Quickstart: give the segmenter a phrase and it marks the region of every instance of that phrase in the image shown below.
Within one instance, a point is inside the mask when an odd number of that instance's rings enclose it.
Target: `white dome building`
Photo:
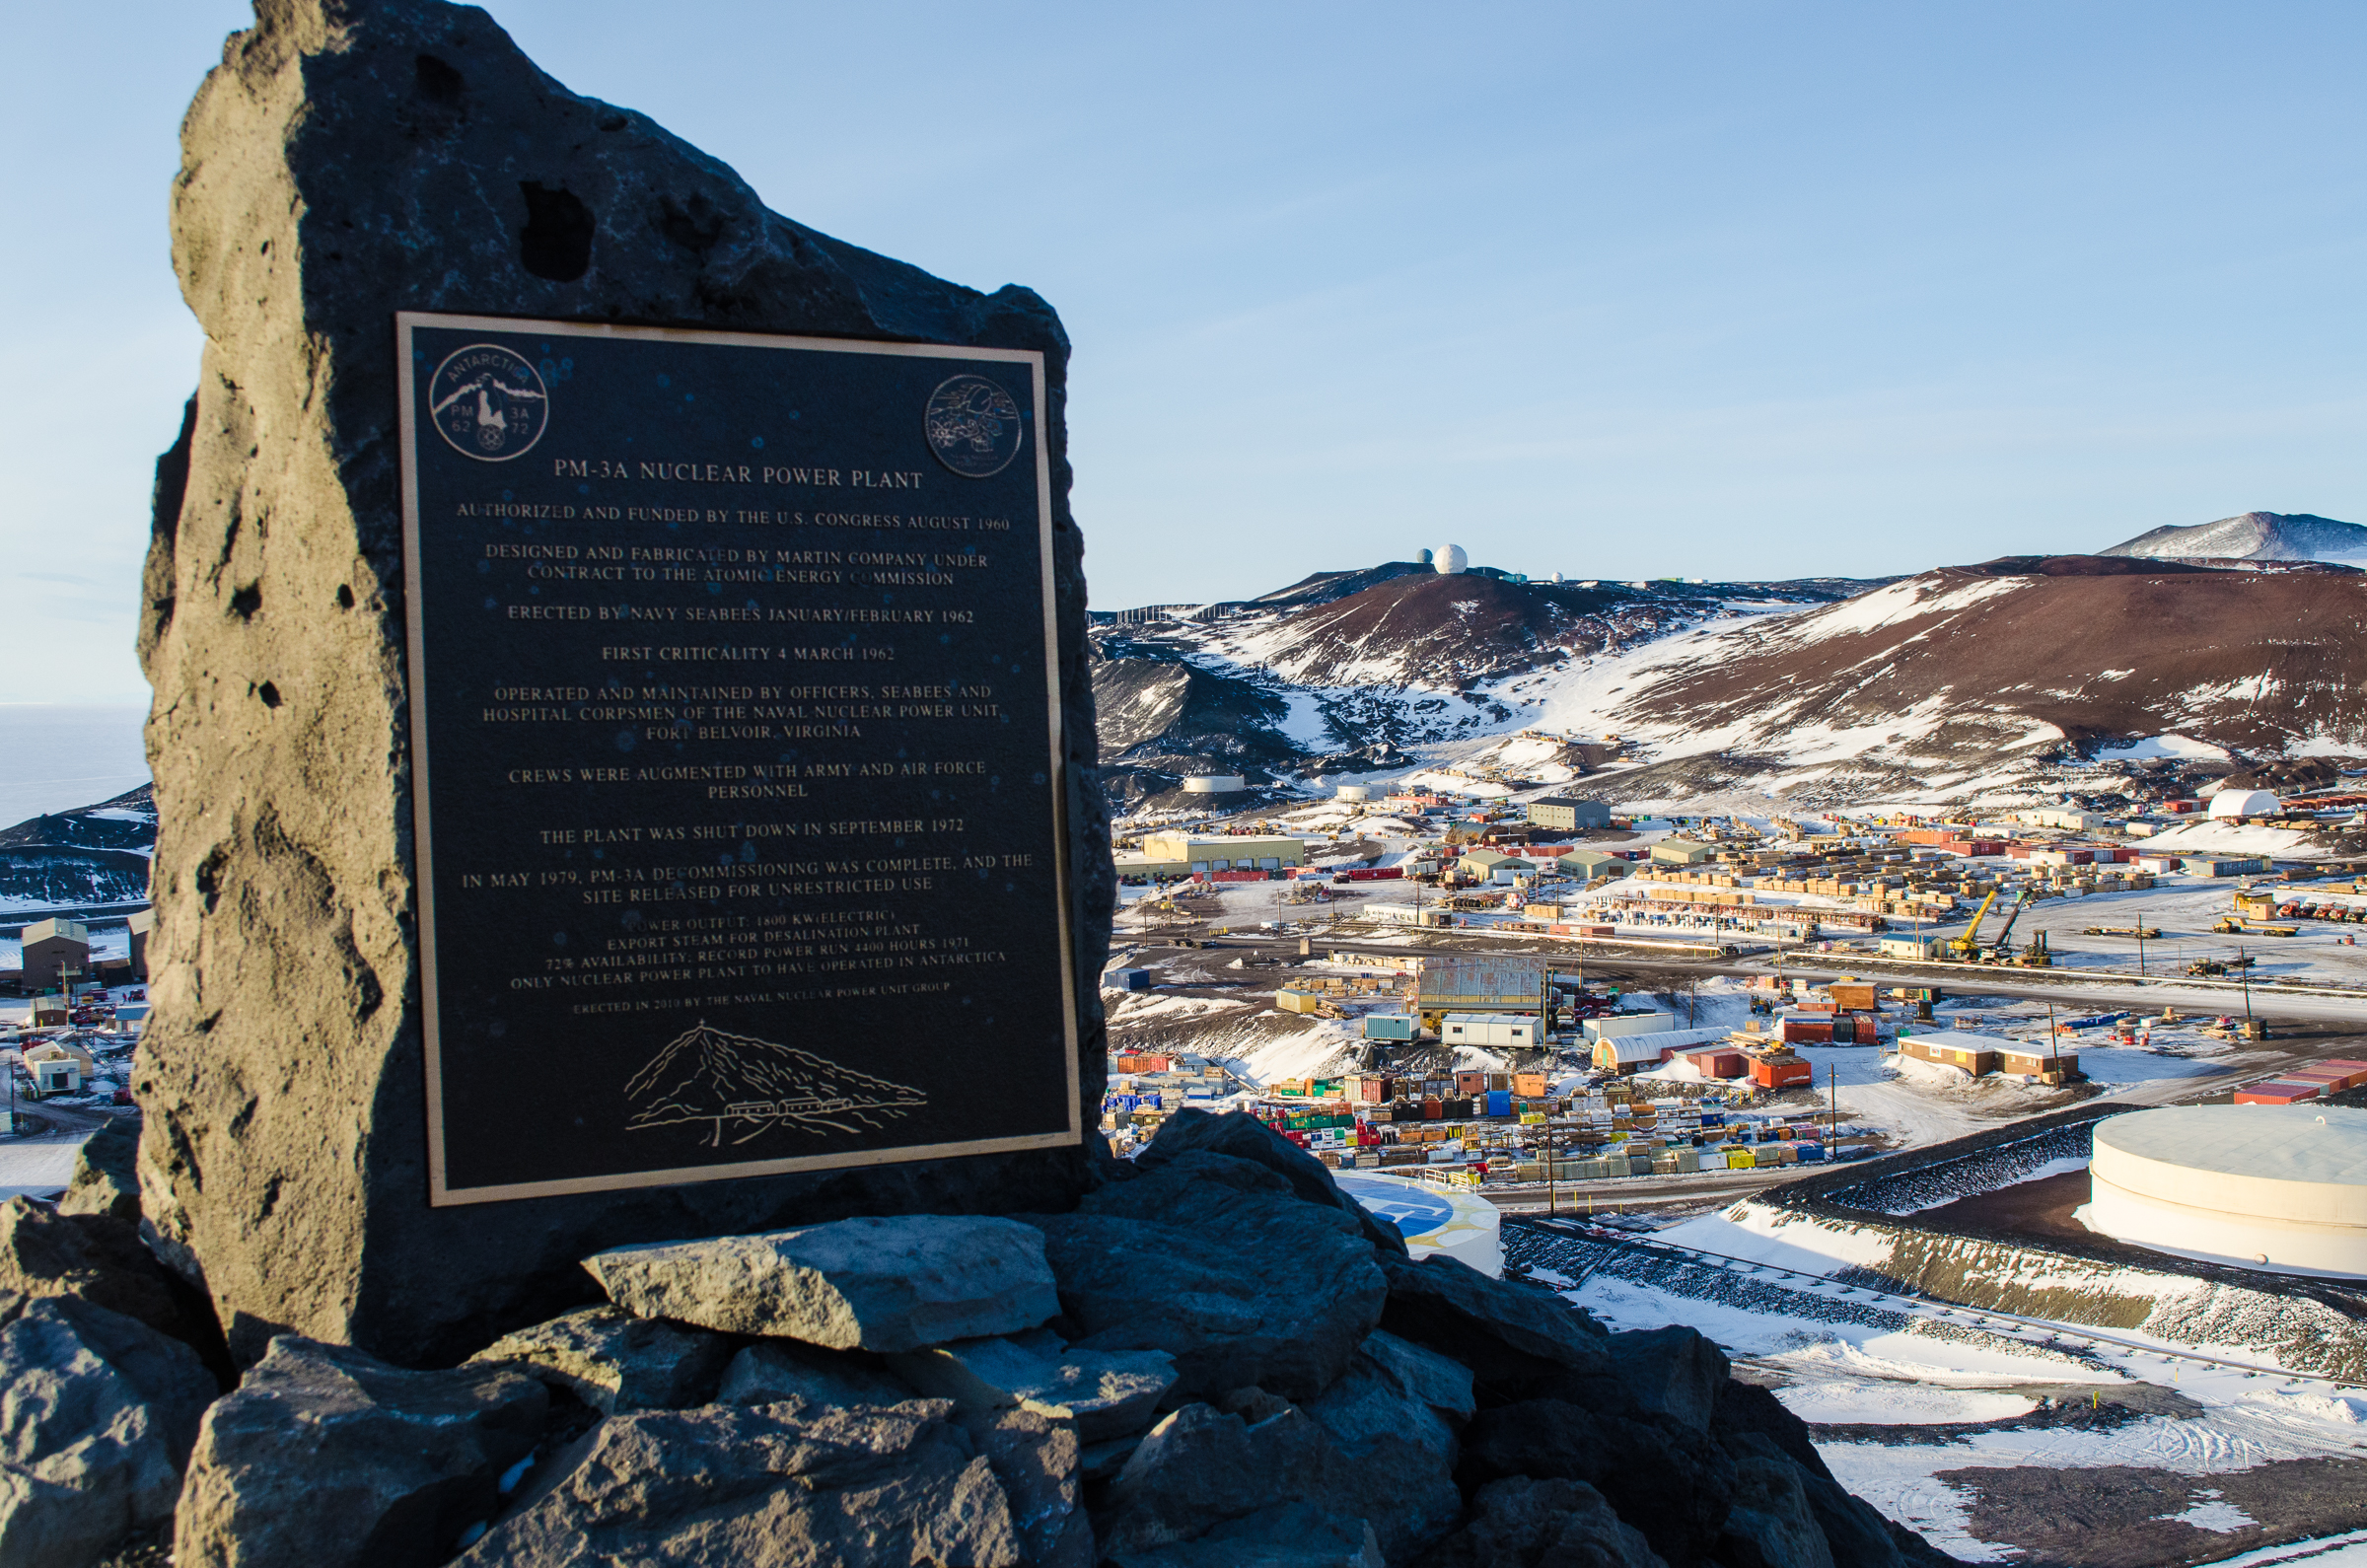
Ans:
[[[2098,1124],[2094,1134],[2090,1201],[2075,1214],[2088,1228],[2126,1243],[2187,1257],[2287,1273],[2367,1278],[2367,1111],[2305,1103],[2298,1105],[2174,1106],[2116,1115]]]
[[[2216,820],[2280,816],[2282,808],[2279,798],[2273,792],[2259,790],[2223,789],[2212,798],[2207,815]]]
[[[1454,575],[1463,573],[1468,568],[1469,560],[1467,553],[1460,545],[1448,544],[1436,555],[1433,562],[1434,570],[1443,575]]]

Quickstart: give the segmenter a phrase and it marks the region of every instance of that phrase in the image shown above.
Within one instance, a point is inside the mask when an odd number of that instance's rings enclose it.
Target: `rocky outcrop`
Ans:
[[[173,1559],[183,1568],[421,1568],[447,1559],[468,1528],[496,1511],[502,1474],[532,1452],[542,1431],[549,1398],[540,1383],[503,1367],[420,1373],[393,1368],[360,1352],[287,1336],[275,1340],[239,1389],[206,1411],[179,1500]]]
[[[138,1132],[120,1120],[111,1120],[86,1140],[79,1150],[66,1191],[55,1205],[59,1214],[99,1216],[136,1226],[140,1217],[137,1162]]]
[[[1165,1351],[1176,1359],[1179,1397],[1203,1397],[1246,1386],[1259,1386],[1290,1398],[1312,1397],[1338,1380],[1379,1318],[1388,1286],[1358,1223],[1337,1209],[1301,1200],[1285,1179],[1260,1164],[1194,1148],[1098,1190],[1073,1214],[1030,1218],[1042,1228],[1064,1314],[1085,1330],[1081,1344],[1094,1349]]]
[[[90,1562],[130,1532],[170,1521],[201,1414],[217,1390],[214,1380],[190,1349],[131,1319],[69,1295],[41,1298],[0,1296],[0,1565]]]
[[[1143,1429],[1159,1401],[1178,1382],[1172,1356],[1162,1351],[1108,1351],[1067,1345],[1046,1329],[1028,1333],[963,1341],[891,1358],[891,1364],[905,1383],[930,1394],[954,1399],[964,1407],[987,1410],[1016,1407],[1071,1424],[1082,1441],[1094,1443]]]
[[[888,1372],[878,1357],[826,1350],[786,1340],[767,1339],[742,1349],[728,1365],[716,1396],[721,1403],[765,1404],[794,1398],[821,1405],[896,1404],[914,1396],[917,1390]]]
[[[788,1568],[822,1562],[884,1568],[923,1562],[1013,1568],[1023,1562],[1020,1529],[991,1463],[955,1420],[949,1401],[914,1400],[888,1407],[828,1408],[794,1400],[756,1408],[712,1406],[696,1411],[640,1413],[610,1420],[538,1468],[518,1504],[459,1560],[467,1568],[570,1568],[596,1562],[629,1562],[649,1568]]]
[[[146,1110],[145,1209],[173,1265],[206,1288],[242,1360],[284,1330],[356,1345],[412,1364],[455,1360],[505,1332],[594,1300],[579,1260],[621,1244],[754,1232],[861,1214],[1063,1209],[1090,1180],[1077,1147],[440,1209],[429,1207],[397,465],[394,312],[412,309],[1036,349],[1046,357],[1054,561],[1082,1099],[1097,1105],[1105,1067],[1096,984],[1108,940],[1112,883],[1085,649],[1081,541],[1067,503],[1064,331],[1050,307],[1024,287],[980,294],[773,215],[735,174],[637,113],[574,95],[537,68],[481,9],[427,0],[277,0],[230,43],[185,116],[172,211],[175,274],[206,339],[184,436],[161,465],[140,614],[140,659],[156,693],[147,737],[160,823],[154,867],[153,1004],[134,1090]]]
[[[1238,1118],[1179,1120],[1065,1216],[873,1219],[601,1254],[586,1261],[618,1298],[506,1335],[452,1372],[404,1371],[356,1350],[286,1336],[197,1421],[215,1387],[188,1348],[68,1291],[0,1305],[0,1372],[15,1391],[0,1446],[0,1564],[17,1541],[85,1554],[173,1514],[179,1562],[315,1568],[460,1560],[474,1565],[962,1562],[1022,1567],[1538,1568],[1924,1568],[1947,1561],[1837,1485],[1798,1421],[1766,1390],[1734,1382],[1718,1348],[1687,1327],[1614,1335],[1547,1290],[1438,1258],[1414,1264]]]
[[[613,1307],[594,1307],[510,1334],[469,1359],[472,1366],[510,1366],[569,1394],[604,1414],[695,1406],[715,1399],[726,1365],[734,1356],[734,1341],[723,1336],[659,1319],[642,1319]]]
[[[73,1296],[139,1320],[157,1331],[201,1347],[211,1326],[195,1320],[175,1281],[139,1240],[135,1215],[128,1219],[109,1212],[65,1213],[20,1197],[0,1202],[0,1291],[39,1297]]]
[[[643,1318],[668,1318],[726,1332],[786,1337],[828,1348],[897,1353],[957,1339],[1021,1331],[1039,1326],[1060,1311],[1040,1235],[1027,1225],[1003,1219],[921,1215],[848,1220],[809,1229],[614,1249],[585,1262],[615,1304]]]

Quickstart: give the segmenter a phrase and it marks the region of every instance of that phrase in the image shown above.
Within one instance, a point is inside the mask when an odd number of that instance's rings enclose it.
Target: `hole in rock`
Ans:
[[[266,680],[256,688],[256,694],[267,708],[276,709],[281,703],[281,696],[273,682]]]
[[[416,92],[420,98],[435,105],[449,107],[459,103],[466,85],[463,74],[447,62],[431,54],[421,53],[415,58]]]
[[[341,608],[351,609],[356,602],[352,591],[348,585],[340,585],[336,592],[336,602]]]
[[[235,591],[230,602],[230,609],[242,619],[250,619],[259,608],[261,597],[259,583],[251,583]]]
[[[595,219],[582,199],[562,188],[547,188],[536,181],[521,181],[520,188],[528,207],[528,221],[520,237],[521,262],[532,275],[554,281],[573,281],[583,276],[589,265]]]

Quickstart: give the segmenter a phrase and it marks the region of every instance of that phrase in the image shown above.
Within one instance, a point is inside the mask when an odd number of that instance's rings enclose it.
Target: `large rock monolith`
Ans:
[[[1043,354],[1057,657],[1082,1105],[1098,1105],[1104,1058],[1097,992],[1112,894],[1085,652],[1082,545],[1066,505],[1065,332],[1050,307],[1025,287],[977,293],[771,214],[732,171],[634,112],[574,95],[538,69],[482,10],[425,0],[257,0],[255,26],[232,37],[187,113],[172,211],[176,274],[206,335],[201,374],[179,440],[160,463],[138,647],[156,697],[146,736],[161,817],[153,879],[155,1005],[135,1089],[147,1112],[141,1191],[152,1247],[208,1293],[242,1362],[282,1332],[354,1345],[408,1365],[457,1359],[503,1333],[597,1298],[577,1260],[617,1245],[774,1229],[860,1214],[1059,1211],[1085,1186],[1091,1158],[1077,1146],[432,1208],[424,1081],[421,888],[414,838],[395,337],[398,310],[892,340]],[[519,1080],[498,1092],[528,1098],[563,1085]]]

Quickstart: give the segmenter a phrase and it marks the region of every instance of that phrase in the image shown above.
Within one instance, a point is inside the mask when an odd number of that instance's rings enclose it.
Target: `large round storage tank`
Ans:
[[[2281,814],[2281,803],[2276,795],[2268,791],[2226,789],[2213,796],[2207,814],[2214,819],[2272,817]]]
[[[2127,1243],[2174,1254],[2285,1273],[2367,1277],[2367,1111],[2306,1104],[2290,1106],[2243,1105],[2164,1107],[2113,1116],[2099,1123],[2092,1138],[2091,1199],[2076,1215],[2090,1229]]]
[[[1370,800],[1370,786],[1343,784],[1336,787],[1335,799],[1343,803],[1362,803]]]
[[[1237,775],[1202,775],[1185,777],[1183,782],[1183,788],[1185,793],[1213,794],[1239,792],[1248,788],[1245,777]]]

